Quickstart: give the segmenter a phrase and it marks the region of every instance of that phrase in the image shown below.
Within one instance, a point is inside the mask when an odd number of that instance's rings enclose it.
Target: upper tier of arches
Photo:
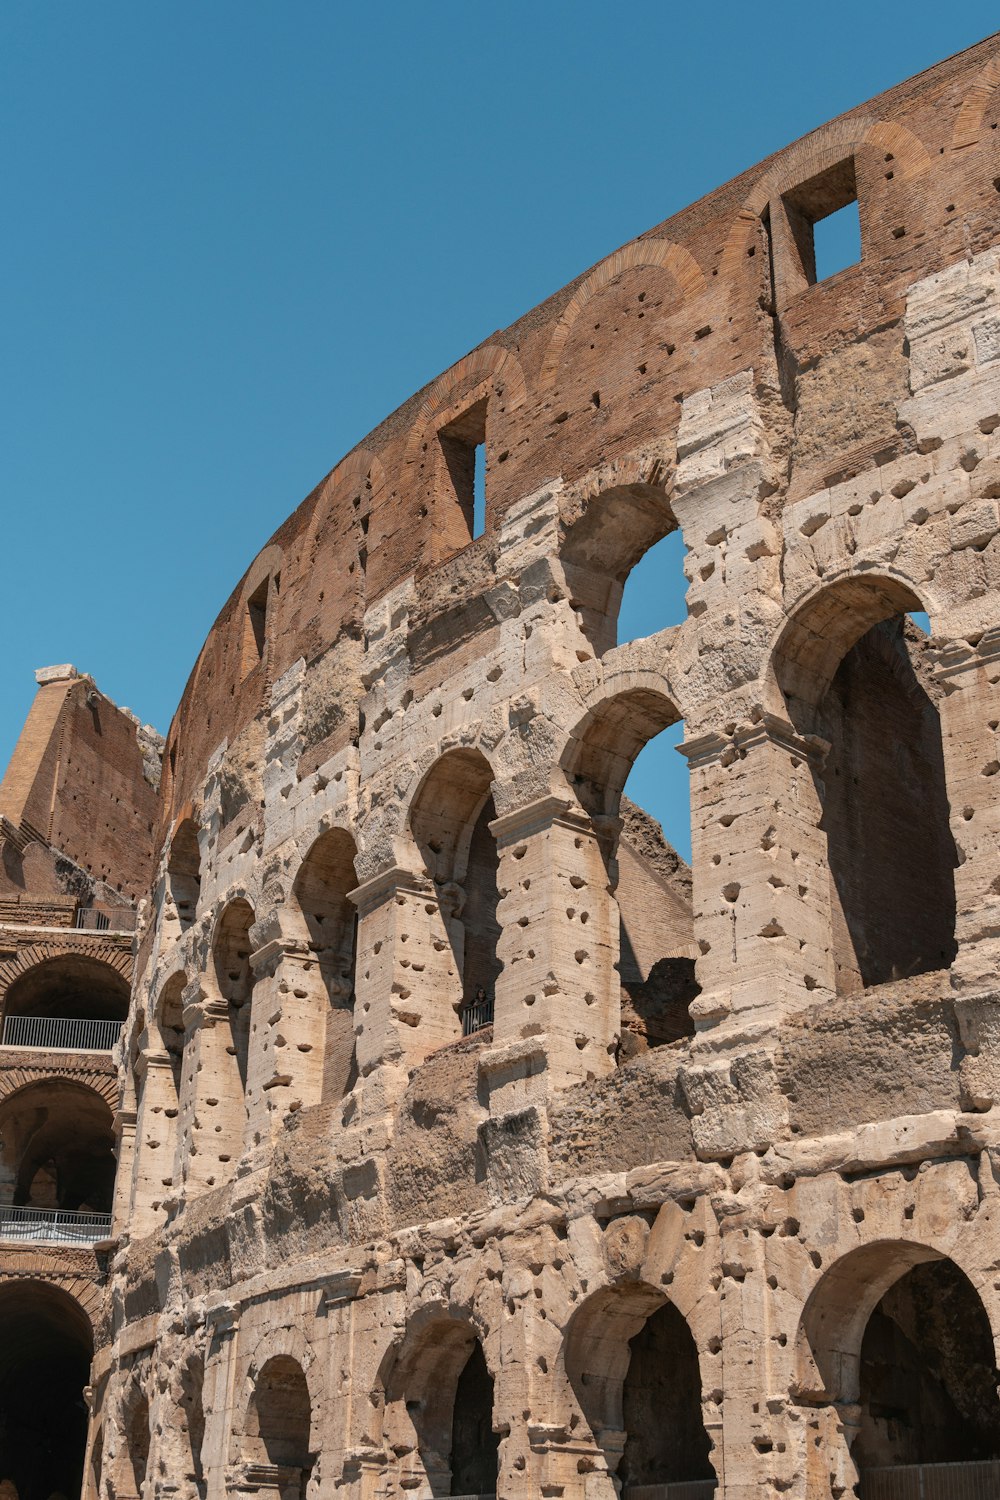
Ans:
[[[297,659],[312,663],[336,644],[353,671],[360,669],[364,611],[409,577],[419,611],[432,618],[447,597],[476,584],[476,569],[502,574],[497,528],[510,509],[558,478],[566,485],[565,564],[576,583],[582,630],[599,656],[613,637],[616,593],[634,560],[618,543],[626,528],[592,537],[575,486],[592,470],[647,451],[658,479],[669,483],[682,398],[749,368],[777,404],[796,399],[787,382],[819,353],[877,330],[911,283],[991,244],[995,237],[995,163],[988,147],[998,99],[996,43],[990,40],[826,125],[615,253],[457,363],[393,414],[325,478],[264,547],[224,607],[198,659],[168,737],[163,829],[165,833],[203,780],[211,752],[245,728],[266,705],[270,688]],[[862,260],[819,285],[802,248],[813,224],[846,193],[856,194],[861,223]],[[475,537],[470,494],[472,452],[483,445],[486,453],[486,519],[483,534]],[[348,741],[360,732],[356,702],[331,713],[330,734]],[[651,542],[675,524],[660,500],[640,518]],[[588,538],[601,547],[601,583],[588,573]],[[823,482],[804,457],[791,486]],[[627,480],[622,504],[642,512],[645,502]],[[886,411],[885,449],[899,441],[893,413]]]

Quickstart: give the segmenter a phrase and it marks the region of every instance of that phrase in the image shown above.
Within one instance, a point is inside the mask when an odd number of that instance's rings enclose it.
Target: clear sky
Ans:
[[[681,4],[584,0],[338,4],[333,0],[142,0],[7,0],[0,10],[0,178],[2,182],[0,420],[4,625],[0,665],[0,763],[5,764],[32,697],[34,667],[66,660],[93,674],[104,691],[165,731],[205,634],[238,577],[269,535],[332,465],[400,402],[468,350],[632,237],[827,119],[987,35],[1000,21],[995,4],[917,0]],[[684,846],[676,778],[664,790],[662,766],[644,773],[643,798]],[[660,590],[639,596],[626,635]]]

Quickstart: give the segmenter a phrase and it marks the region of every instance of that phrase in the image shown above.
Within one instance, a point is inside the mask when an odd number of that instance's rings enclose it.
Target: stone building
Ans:
[[[137,902],[150,886],[161,747],[156,736],[100,693],[92,680],[63,665],[38,671],[38,691],[0,789],[0,1496],[31,1500],[80,1494],[88,1414],[83,1395],[96,1342],[107,1338],[105,1278],[96,1247],[110,1235],[114,1189],[119,1071],[114,1055],[129,1005]]]
[[[119,1173],[92,1364],[85,1500],[373,1500],[495,1494],[503,1500],[758,1500],[1000,1493],[1000,987],[1000,748],[1000,42],[995,37],[834,121],[629,244],[443,373],[343,460],[277,531],[234,591],[204,645],[165,743],[149,912],[136,937],[133,997],[120,1049]],[[691,871],[623,791],[637,754],[679,721],[691,777]],[[618,613],[630,570],[678,528],[686,550],[686,619],[639,640],[619,640]],[[827,218],[858,214],[861,257],[830,276],[817,253]],[[485,457],[485,516],[475,479]]]

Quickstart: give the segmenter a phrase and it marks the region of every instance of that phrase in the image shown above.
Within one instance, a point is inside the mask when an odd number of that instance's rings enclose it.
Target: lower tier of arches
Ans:
[[[273,1270],[226,1289],[180,1240],[165,1246],[186,1286],[185,1305],[129,1329],[95,1360],[96,1403],[85,1500],[213,1500],[264,1495],[277,1500],[429,1500],[437,1496],[562,1497],[573,1500],[748,1500],[774,1494],[797,1500],[911,1500],[945,1474],[952,1500],[994,1492],[1000,1467],[998,1375],[1000,1198],[976,1155],[907,1163],[883,1171],[777,1174],[774,1163],[751,1154],[729,1167],[665,1165],[634,1183],[585,1183],[471,1220],[420,1226],[301,1264],[272,1253]]]

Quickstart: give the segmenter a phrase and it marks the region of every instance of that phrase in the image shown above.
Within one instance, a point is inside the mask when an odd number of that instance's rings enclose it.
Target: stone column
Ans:
[[[305,941],[288,931],[288,912],[276,910],[255,924],[250,935],[257,947],[249,959],[254,973],[251,1025],[251,1044],[247,1086],[248,1148],[268,1143],[290,1112],[319,1103],[322,1098],[324,1046],[329,1001],[318,960]]]
[[[130,1230],[131,1191],[134,1169],[136,1124],[137,1117],[135,1109],[123,1107],[116,1112],[114,1127],[117,1144],[116,1150],[117,1170],[112,1235],[115,1239]]]
[[[359,924],[357,950],[355,1020],[358,1071],[364,1080],[362,1106],[367,1117],[391,1108],[406,1085],[408,1070],[420,1064],[432,1050],[462,1035],[458,1011],[462,998],[461,975],[436,887],[427,878],[394,866],[357,888],[349,897],[358,906]]]
[[[952,970],[956,1014],[966,1054],[959,1063],[963,1106],[982,1111],[1000,1102],[1000,889],[996,852],[1000,842],[1000,799],[997,780],[1000,765],[1000,628],[985,633],[974,647],[963,641],[951,642],[941,650],[936,675],[944,690],[940,710],[951,827],[959,860],[955,870],[957,951]]]
[[[172,1196],[177,1137],[178,1099],[170,1058],[165,1051],[151,1051],[144,1048],[140,1053],[137,1064],[139,1104],[135,1133],[137,1139],[131,1183],[130,1233],[134,1236],[141,1236],[152,1232],[165,1218],[164,1200]]]
[[[606,862],[608,833],[567,798],[546,797],[496,819],[490,826],[496,838],[499,857],[499,956],[504,964],[496,988],[493,1048],[480,1061],[490,1082],[492,1112],[505,1114],[544,1093],[613,1071],[620,1018],[620,983],[617,971],[619,917]]]
[[[995,987],[1000,955],[1000,890],[997,886],[997,849],[1000,844],[1000,784],[995,780],[1000,771],[1000,628],[985,633],[974,647],[963,641],[952,642],[941,650],[936,675],[945,692],[940,708],[951,825],[958,853],[958,865],[955,872],[957,957],[954,969],[962,988]]]
[[[228,1003],[220,997],[208,995],[197,978],[183,991],[185,1041],[178,1154],[184,1184],[197,1189],[219,1185],[232,1177],[243,1148],[246,1120],[243,1088],[233,1042]]]
[[[206,1355],[203,1400],[205,1428],[202,1450],[202,1463],[206,1489],[206,1500],[229,1500],[229,1466],[232,1431],[243,1421],[243,1413],[236,1410],[237,1340],[239,1325],[239,1308],[229,1303],[224,1303],[209,1310],[205,1318],[210,1332]]]
[[[769,1024],[779,1021],[782,1015],[834,991],[830,886],[825,834],[820,830],[821,796],[816,784],[827,746],[816,737],[803,738],[777,716],[761,713],[753,722],[702,735],[681,747],[691,766],[694,912],[699,946],[695,972],[702,992],[690,1008],[700,1031],[731,1017]]]

